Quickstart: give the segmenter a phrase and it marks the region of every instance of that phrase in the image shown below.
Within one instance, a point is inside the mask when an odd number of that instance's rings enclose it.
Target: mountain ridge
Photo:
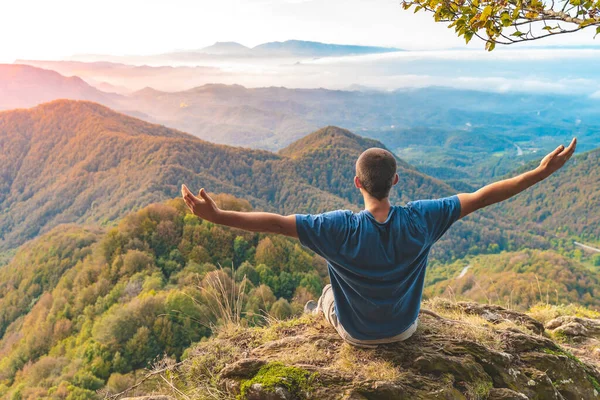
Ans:
[[[215,42],[214,44],[203,48],[197,51],[203,53],[220,55],[225,54],[245,54],[250,52],[251,48],[245,46],[239,43],[235,42]]]
[[[88,84],[82,79],[76,76],[66,77],[52,70],[17,64],[0,64],[0,110],[19,108],[27,108],[42,103],[54,100],[58,98],[67,98],[77,100],[85,100],[103,103],[109,106],[114,105],[119,95],[107,93],[101,91]]]
[[[331,125],[320,129],[298,140],[284,148],[278,151],[279,154],[294,158],[300,157],[306,153],[325,148],[332,147],[336,147],[342,149],[355,149],[357,146],[363,148],[366,146],[377,147],[385,147],[381,142],[371,139],[360,137],[351,133],[352,132]]]
[[[216,42],[212,45],[197,50],[181,51],[166,54],[191,54],[196,53],[210,55],[230,56],[271,57],[292,57],[297,56],[320,57],[332,57],[365,54],[375,54],[391,52],[402,51],[401,49],[389,47],[337,44],[291,39],[292,40],[268,42],[257,45],[253,47],[248,47],[234,41],[230,42]]]
[[[542,229],[553,235],[564,237],[568,235],[576,235],[584,240],[600,243],[600,216],[593,206],[600,204],[600,171],[598,167],[600,160],[600,148],[574,155],[565,166],[548,179],[543,181],[519,195],[497,206],[498,210],[507,216],[511,216],[517,223],[536,229]],[[529,164],[517,171],[521,172],[529,168],[534,168],[536,164]]]
[[[374,54],[401,51],[400,49],[395,48],[372,46],[350,45],[325,43],[312,41],[294,40],[289,40],[281,42],[269,42],[261,44],[252,48],[252,50],[261,54],[272,56],[275,55],[300,55],[317,57],[322,56],[342,56],[362,54]]]
[[[355,209],[360,200],[351,185],[355,160],[362,148],[382,144],[364,139],[339,128],[328,128],[344,133],[348,144],[355,142],[353,151],[338,149],[341,158],[336,164],[336,172],[325,177],[321,175],[329,161],[326,157],[312,154],[309,162],[301,157],[291,162],[288,157],[265,151],[219,145],[204,141],[188,134],[121,114],[98,104],[81,101],[60,100],[26,110],[0,112],[0,138],[11,151],[0,155],[0,204],[5,211],[0,214],[0,246],[6,248],[18,244],[59,223],[111,221],[122,215],[125,210],[178,196],[180,184],[185,182],[192,188],[206,187],[210,191],[225,192],[248,199],[256,208],[284,212],[317,212],[335,208]],[[427,177],[407,166],[403,172],[421,183],[407,185],[398,195],[405,201],[412,196],[431,196],[449,193],[451,189],[441,182]],[[310,176],[305,171],[312,168]]]

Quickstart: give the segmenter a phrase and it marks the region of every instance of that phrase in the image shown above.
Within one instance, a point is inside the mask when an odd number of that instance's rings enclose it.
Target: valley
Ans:
[[[66,98],[95,101],[131,116],[177,129],[214,143],[277,151],[289,145],[310,132],[328,125],[340,126],[363,136],[378,140],[421,171],[459,187],[469,188],[503,176],[516,168],[540,157],[560,142],[567,141],[574,136],[579,137],[579,149],[584,152],[600,146],[600,127],[597,122],[598,99],[564,94],[500,93],[432,87],[419,89],[401,89],[389,92],[370,90],[290,89],[282,87],[247,88],[239,85],[209,84],[182,91],[167,92],[149,88],[123,95],[104,92],[75,78],[62,77],[51,71],[20,65],[0,65],[0,87],[11,87],[10,91],[0,91],[0,108],[31,107],[54,98]],[[58,69],[67,74],[100,68],[118,76],[149,82],[153,79],[172,80],[168,74],[173,68],[154,67],[138,72],[139,67],[106,63],[74,63],[72,68]],[[156,74],[155,78],[149,78],[146,72]],[[54,63],[39,63],[52,68]],[[20,99],[20,93],[27,93],[27,97]],[[204,74],[190,71],[188,75]],[[53,87],[50,79],[58,81]]]
[[[222,369],[221,360],[235,360],[265,346],[285,346],[296,353],[277,356],[286,362],[319,363],[315,348],[290,335],[316,335],[334,351],[337,370],[357,363],[357,354],[332,343],[321,322],[301,316],[305,302],[317,299],[329,279],[326,262],[295,239],[222,227],[191,215],[179,195],[182,182],[196,192],[203,186],[224,210],[317,213],[338,209],[361,211],[364,201],[353,183],[357,156],[370,147],[386,148],[395,154],[399,181],[390,194],[393,205],[476,190],[484,184],[534,168],[545,153],[576,136],[580,139],[577,154],[554,176],[510,200],[474,213],[457,222],[431,250],[424,292],[426,304],[444,317],[427,315],[416,339],[436,343],[441,332],[456,336],[473,348],[496,354],[508,334],[537,344],[539,325],[523,312],[545,322],[564,315],[597,318],[600,305],[600,169],[599,97],[579,91],[494,90],[432,85],[386,89],[371,86],[317,87],[304,80],[297,87],[240,85],[239,70],[222,68],[224,61],[262,66],[259,71],[288,70],[290,80],[335,66],[340,71],[370,59],[368,71],[382,72],[403,56],[412,67],[436,68],[396,48],[335,45],[304,41],[284,41],[249,47],[228,41],[200,49],[147,56],[78,56],[58,61],[25,60],[0,66],[0,399],[99,399],[129,389],[156,365],[184,365],[187,372],[171,374],[174,382],[196,393],[222,396],[220,379],[205,375]],[[369,376],[387,380],[395,369],[389,362],[369,358],[352,385]],[[547,335],[595,363],[587,341],[575,344],[558,330]],[[440,389],[471,396],[477,389],[440,381]],[[160,382],[148,380],[137,393],[159,392]],[[518,322],[486,320],[496,312],[518,317]],[[586,393],[595,390],[594,382],[585,376],[580,378]],[[571,354],[572,368],[588,369]],[[479,315],[468,314],[474,309],[488,310]],[[451,60],[449,69],[465,62]],[[261,79],[274,82],[268,71]]]

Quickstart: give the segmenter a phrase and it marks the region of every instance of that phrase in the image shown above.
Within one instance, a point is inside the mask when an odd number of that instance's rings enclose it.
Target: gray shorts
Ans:
[[[352,338],[350,334],[346,332],[342,325],[338,321],[334,308],[334,298],[332,288],[330,284],[329,284],[324,287],[321,297],[319,298],[317,310],[322,311],[326,319],[336,330],[341,337],[347,342],[357,347],[374,348],[381,344],[403,341],[411,337],[417,328],[417,320],[403,332],[401,334],[388,338],[373,340],[360,340]]]

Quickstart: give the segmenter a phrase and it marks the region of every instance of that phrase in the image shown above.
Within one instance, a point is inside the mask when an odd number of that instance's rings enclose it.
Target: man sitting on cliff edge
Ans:
[[[472,193],[463,193],[442,199],[413,201],[403,206],[392,206],[389,200],[390,189],[399,181],[395,157],[385,149],[371,148],[362,153],[356,163],[355,185],[364,197],[365,209],[358,213],[347,210],[338,210],[316,215],[283,215],[261,212],[241,212],[220,210],[203,188],[198,197],[194,196],[186,186],[182,185],[182,195],[188,207],[197,216],[214,223],[255,232],[276,233],[298,238],[301,243],[326,259],[331,283],[325,287],[318,303],[307,304],[307,308],[321,311],[343,339],[356,346],[371,347],[381,344],[405,340],[415,332],[421,301],[428,255],[432,245],[441,238],[454,222],[477,210],[510,198],[546,178],[563,166],[575,151],[576,139],[566,148],[561,145],[543,159],[538,167],[515,177],[490,184]]]

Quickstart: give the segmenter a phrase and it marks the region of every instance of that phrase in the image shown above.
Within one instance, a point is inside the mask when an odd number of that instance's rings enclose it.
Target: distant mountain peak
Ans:
[[[201,86],[191,89],[189,90],[214,89],[246,89],[246,87],[242,85],[238,84],[233,84],[213,83],[208,83]]]
[[[110,105],[120,96],[103,92],[93,87],[77,76],[68,77],[52,70],[40,68],[28,65],[16,64],[0,64],[0,110],[16,108],[27,108],[59,98],[66,98],[80,100],[88,100]]]
[[[200,52],[203,53],[217,55],[237,55],[249,53],[251,49],[237,42],[217,42],[210,46],[201,49]]]
[[[392,52],[401,51],[401,49],[384,47],[355,45],[335,44],[298,40],[294,39],[281,42],[270,42],[259,45],[252,48],[253,53],[261,55],[286,56],[287,55],[320,57],[354,55]]]
[[[132,92],[132,96],[137,96],[141,97],[150,96],[154,96],[159,95],[165,93],[155,89],[151,87],[146,87],[144,88],[133,93]]]
[[[292,40],[267,42],[250,48],[236,42],[217,42],[210,46],[200,49],[199,53],[212,55],[233,56],[273,56],[277,57],[298,56],[318,57],[354,55],[393,52],[402,50],[395,48],[355,45],[335,44],[301,40],[291,39]]]
[[[334,157],[337,152],[342,152],[353,157],[357,157],[364,151],[370,148],[381,148],[390,151],[383,143],[377,140],[363,137],[352,132],[346,129],[335,126],[326,126],[300,139],[279,151],[280,155],[296,159],[312,154],[327,152],[333,152],[330,154]],[[398,167],[415,171],[413,167],[405,161],[396,156]]]
[[[71,126],[65,132],[72,133],[76,132],[75,126],[93,125],[98,129],[102,128],[107,132],[118,132],[123,135],[130,136],[162,137],[169,138],[182,138],[203,141],[189,134],[173,129],[141,120],[114,110],[104,105],[92,101],[82,100],[59,99],[43,103],[24,111],[28,113],[34,118],[44,119],[40,115],[46,114],[52,116],[52,120],[56,122],[57,126]],[[10,115],[13,110],[8,110],[0,114]]]
[[[346,129],[335,126],[326,126],[296,141],[280,151],[279,154],[291,157],[297,157],[311,152],[329,148],[346,149],[354,149],[363,151],[368,148],[373,147],[386,148],[383,144],[377,140],[369,139],[357,135]]]

